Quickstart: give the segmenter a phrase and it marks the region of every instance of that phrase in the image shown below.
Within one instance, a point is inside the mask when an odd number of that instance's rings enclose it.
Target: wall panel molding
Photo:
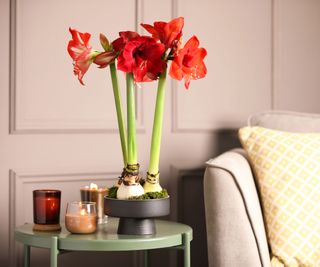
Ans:
[[[52,169],[47,169],[45,170],[10,170],[9,173],[9,193],[9,248],[10,266],[22,266],[21,257],[22,253],[21,246],[16,246],[16,243],[14,239],[14,228],[26,222],[24,214],[27,205],[32,205],[32,203],[28,203],[30,199],[26,200],[25,197],[26,192],[30,194],[32,199],[32,192],[29,188],[47,188],[49,187],[62,190],[62,200],[67,192],[63,190],[63,187],[71,186],[75,189],[73,193],[77,195],[77,198],[72,200],[80,199],[79,183],[83,186],[92,182],[109,186],[113,185],[118,179],[119,171],[91,170],[63,170],[58,172]],[[60,221],[64,221],[64,220],[61,215]],[[64,212],[61,207],[61,213],[62,215]],[[62,203],[63,207],[67,203]],[[68,198],[67,201],[71,201]],[[68,195],[67,198],[71,196]]]
[[[270,69],[271,67],[270,74],[270,87],[271,109],[272,111],[275,107],[275,93],[276,83],[275,76],[276,78],[275,67],[276,62],[275,53],[275,40],[276,24],[275,17],[276,19],[275,12],[275,1],[278,1],[276,0],[270,0],[270,11],[271,9],[270,16],[270,20],[271,24],[270,27],[271,31],[270,36],[270,49],[271,47],[270,56],[270,63],[271,61]]]
[[[23,64],[18,52],[22,44],[19,37],[25,34],[23,25],[21,25],[19,16],[23,14],[22,5],[25,0],[11,0],[10,3],[10,89],[9,130],[10,134],[71,134],[102,133],[118,133],[116,118],[116,113],[113,120],[107,122],[102,118],[67,118],[61,117],[54,119],[47,117],[41,117],[41,114],[31,117],[27,117],[25,105],[29,104],[24,100],[22,94],[25,88],[21,80],[21,66]],[[144,103],[143,90],[137,90],[136,96],[137,108],[137,129],[138,133],[145,133],[144,116]],[[135,6],[134,15],[135,20],[133,27],[137,29],[143,14],[144,0],[132,0]],[[72,74],[71,63],[70,64],[70,76]],[[111,89],[111,84],[106,85]],[[107,86],[103,84],[100,86]]]

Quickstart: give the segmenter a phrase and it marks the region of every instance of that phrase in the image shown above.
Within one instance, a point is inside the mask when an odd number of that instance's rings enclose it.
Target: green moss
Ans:
[[[167,191],[168,190],[164,189],[160,192],[149,192],[144,194],[140,196],[134,197],[130,197],[129,200],[137,200],[154,199],[158,199],[165,198],[169,196]],[[116,199],[117,198],[117,194],[118,188],[117,186],[112,186],[108,191],[108,197]]]
[[[169,196],[167,191],[168,190],[164,189],[160,192],[149,192],[144,194],[140,196],[135,197],[131,197],[128,199],[133,200],[139,200],[154,199],[158,199],[165,198]]]
[[[109,188],[108,195],[109,198],[115,198],[115,199],[117,198],[117,194],[118,188],[117,186],[111,186],[113,187]]]

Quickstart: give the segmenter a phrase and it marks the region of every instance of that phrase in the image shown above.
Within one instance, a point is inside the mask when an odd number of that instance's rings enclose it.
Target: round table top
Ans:
[[[191,241],[192,239],[192,228],[186,225],[180,223],[162,220],[155,220],[156,224],[156,234],[152,235],[117,235],[118,219],[109,217],[107,223],[99,225],[97,231],[92,234],[72,234],[66,230],[64,224],[61,225],[61,231],[49,232],[33,231],[33,224],[26,224],[16,228],[15,231],[15,240],[34,247],[47,248],[51,248],[52,241],[52,237],[56,237],[58,240],[58,250],[72,250],[95,251],[118,251],[139,250],[161,248],[183,245],[184,239]]]

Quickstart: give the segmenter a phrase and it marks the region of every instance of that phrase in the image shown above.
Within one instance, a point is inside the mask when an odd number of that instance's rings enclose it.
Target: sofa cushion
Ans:
[[[240,141],[247,152],[255,173],[262,202],[263,210],[267,231],[268,241],[271,248],[272,260],[272,266],[320,266],[320,144],[320,134],[312,133],[293,133],[268,129],[260,127],[246,127],[239,130]]]
[[[248,118],[248,126],[258,126],[278,130],[294,132],[320,132],[320,115],[318,114],[302,113],[298,112],[286,111],[266,111],[258,113],[253,115]]]

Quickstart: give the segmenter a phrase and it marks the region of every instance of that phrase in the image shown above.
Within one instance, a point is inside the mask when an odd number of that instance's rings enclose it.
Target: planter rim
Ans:
[[[122,199],[111,198],[107,196],[104,197],[104,198],[109,200],[118,201],[136,202],[143,202],[148,201],[146,202],[153,201],[158,201],[165,200],[170,198],[170,196],[162,198],[152,199],[126,199],[122,200]]]

